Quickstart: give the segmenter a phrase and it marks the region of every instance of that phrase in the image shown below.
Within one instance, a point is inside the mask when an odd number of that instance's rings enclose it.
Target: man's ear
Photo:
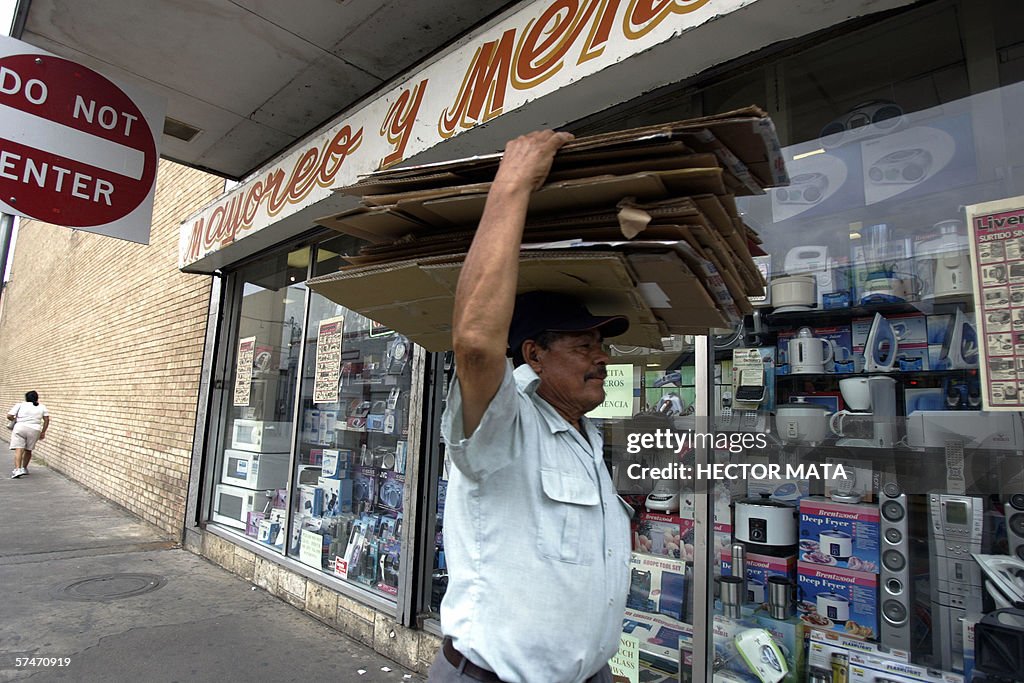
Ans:
[[[535,371],[539,371],[540,367],[540,357],[541,347],[533,340],[526,340],[523,343],[521,348],[523,359]]]

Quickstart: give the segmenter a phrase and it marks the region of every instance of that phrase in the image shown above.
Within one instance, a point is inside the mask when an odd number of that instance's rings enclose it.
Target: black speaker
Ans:
[[[1018,493],[1011,496],[1009,502],[1005,503],[1004,511],[1006,519],[1009,554],[1024,561],[1024,494]]]
[[[880,496],[881,539],[880,594],[880,642],[887,647],[909,651],[911,646],[910,627],[911,591],[909,559],[909,542],[907,498],[896,482],[887,482],[882,488]]]

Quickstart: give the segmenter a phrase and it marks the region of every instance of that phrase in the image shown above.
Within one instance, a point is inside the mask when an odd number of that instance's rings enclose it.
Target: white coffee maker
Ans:
[[[829,424],[831,431],[840,438],[835,445],[880,448],[891,448],[896,441],[896,410],[895,379],[883,376],[871,376],[869,377],[853,377],[840,380],[840,390],[846,404],[851,409],[838,411],[831,416]],[[854,437],[854,430],[862,433]]]

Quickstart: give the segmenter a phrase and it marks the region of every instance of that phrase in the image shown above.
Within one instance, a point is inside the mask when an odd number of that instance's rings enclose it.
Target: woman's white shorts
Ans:
[[[10,448],[12,450],[23,448],[27,450],[33,450],[41,432],[41,427],[34,425],[23,423],[16,424],[11,433]]]

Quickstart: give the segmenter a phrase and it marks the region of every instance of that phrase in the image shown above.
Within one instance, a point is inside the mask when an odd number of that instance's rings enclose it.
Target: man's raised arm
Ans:
[[[518,275],[519,254],[530,194],[544,183],[557,150],[573,138],[572,134],[547,130],[530,133],[509,142],[488,195],[483,213],[458,281],[454,304],[453,327],[453,345],[463,404],[464,437],[472,436],[503,379],[508,335],[513,311]]]

